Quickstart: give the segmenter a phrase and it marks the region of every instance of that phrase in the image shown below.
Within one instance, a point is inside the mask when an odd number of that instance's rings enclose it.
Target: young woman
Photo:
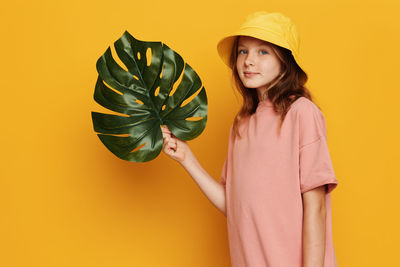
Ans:
[[[168,127],[163,128],[164,144],[163,151],[182,165],[213,204],[227,216],[228,231],[231,262],[233,267],[333,267],[337,266],[332,237],[330,192],[338,185],[333,169],[326,140],[326,126],[323,114],[313,101],[310,93],[305,86],[307,76],[300,66],[298,51],[299,40],[296,28],[290,19],[280,13],[269,13],[261,11],[250,15],[240,29],[219,41],[217,48],[223,62],[231,68],[236,87],[243,98],[243,104],[236,116],[230,130],[228,154],[224,163],[219,183],[212,178],[202,167],[196,159],[186,142],[178,139],[169,131]]]

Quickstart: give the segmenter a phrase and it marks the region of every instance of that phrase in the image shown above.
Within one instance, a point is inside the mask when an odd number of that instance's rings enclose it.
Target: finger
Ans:
[[[162,135],[165,136],[171,137],[172,134],[168,132],[162,132]]]
[[[165,147],[164,151],[168,154],[170,155],[174,153],[176,151],[168,144],[166,144]]]
[[[170,147],[174,149],[175,151],[177,147],[177,144],[175,143],[170,143]]]
[[[163,149],[168,146],[168,142],[165,141],[167,140],[163,140]]]
[[[168,145],[171,147],[176,147],[176,143],[175,143],[172,141],[168,141]]]
[[[168,145],[168,147],[174,150],[176,150],[177,146],[176,144],[169,142]]]
[[[167,125],[164,125],[163,130],[170,133],[171,132]]]
[[[168,150],[169,154],[174,154],[175,152],[175,151],[172,147],[168,147]]]
[[[163,137],[171,137],[171,135],[172,134],[168,133],[163,132]]]

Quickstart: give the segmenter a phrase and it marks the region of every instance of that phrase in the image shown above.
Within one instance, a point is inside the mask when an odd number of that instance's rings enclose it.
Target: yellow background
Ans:
[[[208,102],[208,124],[201,136],[188,143],[203,167],[218,180],[227,149],[229,127],[240,103],[230,86],[230,75],[216,53],[216,43],[224,35],[236,29],[252,11],[262,10],[282,12],[292,18],[300,31],[303,66],[309,76],[309,86],[326,118],[330,151],[339,185],[332,195],[334,243],[340,267],[400,266],[398,254],[400,237],[399,201],[400,171],[399,91],[400,3],[394,0],[366,1],[198,1],[40,1],[7,1],[2,4],[1,26],[1,81],[0,250],[0,266],[160,266],[230,266],[225,217],[210,203],[184,169],[163,153],[153,161],[143,164],[120,160],[107,150],[94,133],[90,111],[108,112],[92,100],[97,74],[95,63],[105,50],[127,30],[136,38],[146,41],[162,41],[181,55],[199,74],[207,90]]]

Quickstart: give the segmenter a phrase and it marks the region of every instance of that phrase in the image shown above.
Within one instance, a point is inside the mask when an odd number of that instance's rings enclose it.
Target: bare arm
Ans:
[[[180,163],[200,188],[204,194],[211,202],[214,206],[218,209],[226,216],[226,209],[225,190],[224,186],[211,177],[202,167],[194,155],[185,141],[183,141],[172,135],[167,126],[164,127],[166,128],[162,127],[164,145],[163,146],[163,151],[169,156],[173,159]]]
[[[201,190],[217,209],[219,209],[226,217],[225,196],[225,189],[222,184],[219,183],[210,176],[202,167],[190,150],[189,151],[189,155],[181,164],[197,184]]]
[[[303,193],[303,205],[304,209],[303,224],[303,267],[323,267],[324,265],[325,248],[326,220],[325,191],[325,186],[321,186]]]

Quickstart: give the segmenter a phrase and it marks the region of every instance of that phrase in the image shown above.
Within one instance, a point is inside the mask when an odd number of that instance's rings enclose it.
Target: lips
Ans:
[[[244,72],[244,76],[249,78],[254,76],[258,74],[259,73],[253,72],[246,72],[248,71]]]

